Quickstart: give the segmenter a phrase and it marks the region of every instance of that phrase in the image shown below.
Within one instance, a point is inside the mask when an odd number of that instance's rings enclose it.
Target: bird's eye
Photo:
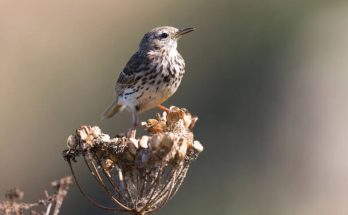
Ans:
[[[167,33],[163,33],[159,36],[162,38],[167,38],[168,36],[168,34]]]

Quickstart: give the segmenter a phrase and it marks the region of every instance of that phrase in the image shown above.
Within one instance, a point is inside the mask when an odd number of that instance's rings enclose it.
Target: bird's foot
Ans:
[[[166,112],[169,113],[170,111],[170,109],[162,105],[158,105],[157,107],[161,110]]]

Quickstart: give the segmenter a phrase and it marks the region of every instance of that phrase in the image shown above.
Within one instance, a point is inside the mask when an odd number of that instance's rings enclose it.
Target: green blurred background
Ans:
[[[200,118],[195,130],[196,139],[200,140],[205,149],[197,161],[192,165],[185,182],[174,199],[158,214],[280,215],[343,215],[348,214],[348,146],[347,142],[348,120],[348,1],[258,0],[231,0],[209,1],[198,0],[100,1],[74,0],[46,1],[34,0],[0,0],[0,139],[0,194],[17,185],[25,191],[25,201],[32,201],[43,196],[43,190],[49,188],[49,182],[70,173],[67,165],[60,152],[66,147],[66,137],[82,124],[99,125],[104,131],[113,134],[125,131],[130,125],[130,115],[126,112],[106,121],[100,121],[100,115],[113,98],[113,89],[116,78],[132,53],[136,51],[138,43],[145,32],[156,26],[169,25],[180,27],[197,27],[195,32],[180,40],[179,49],[186,61],[186,75],[178,91],[165,105],[175,105],[187,108]],[[62,214],[108,214],[88,204],[74,186],[63,204]],[[77,166],[81,181],[89,192],[103,201],[107,201],[83,166]],[[152,116],[158,110],[153,110],[141,115],[142,120]]]

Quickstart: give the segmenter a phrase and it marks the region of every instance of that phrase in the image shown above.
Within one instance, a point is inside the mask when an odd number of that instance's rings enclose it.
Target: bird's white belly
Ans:
[[[123,95],[123,96],[119,97],[119,102],[125,105],[131,110],[136,110],[140,112],[148,110],[153,108],[159,105],[165,101],[171,96],[174,94],[177,89],[177,87],[163,85],[159,86],[155,85],[153,86],[148,86],[148,89],[139,91],[140,92],[131,93],[134,92],[130,89],[127,89]]]

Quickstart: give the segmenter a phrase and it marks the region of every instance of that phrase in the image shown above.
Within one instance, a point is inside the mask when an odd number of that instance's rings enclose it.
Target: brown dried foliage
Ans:
[[[151,119],[141,125],[148,131],[148,135],[143,136],[136,139],[123,136],[119,136],[111,139],[108,134],[103,134],[98,127],[82,126],[77,130],[75,135],[70,135],[67,141],[68,147],[63,153],[64,157],[67,161],[75,178],[78,187],[83,195],[92,203],[106,210],[127,212],[133,214],[147,214],[154,213],[166,204],[175,194],[184,180],[190,164],[204,148],[198,141],[194,141],[194,137],[191,131],[197,119],[185,110],[175,107],[171,107],[168,113],[164,112],[162,116],[158,114],[155,119]],[[86,194],[79,184],[75,174],[71,161],[76,161],[77,158],[82,158],[96,180],[98,184],[105,192],[109,197],[116,207],[107,207],[99,203]]]
[[[72,182],[72,177],[68,176],[52,182],[51,185],[55,192],[51,195],[45,190],[45,198],[38,201],[34,203],[28,203],[20,202],[24,195],[24,192],[17,188],[12,189],[6,192],[5,196],[7,200],[0,202],[0,215],[20,215],[24,214],[39,215],[43,214],[46,215],[59,215],[60,211],[63,201]]]

